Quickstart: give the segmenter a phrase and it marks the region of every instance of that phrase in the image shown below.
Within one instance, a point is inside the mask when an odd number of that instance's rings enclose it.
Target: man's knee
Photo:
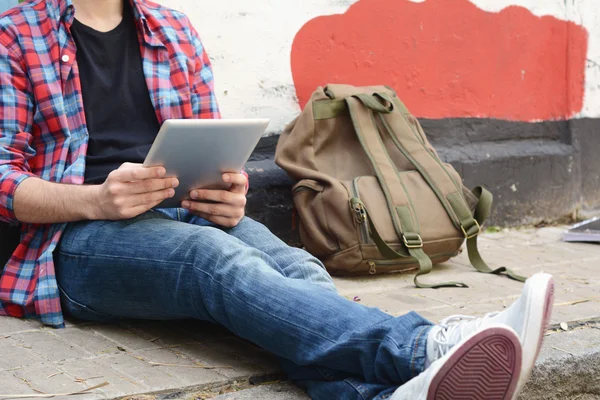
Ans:
[[[333,292],[337,292],[333,279],[324,266],[321,261],[312,256],[307,254],[307,257],[304,262],[298,263],[295,267],[296,271],[291,274],[296,275],[298,278],[303,279]]]

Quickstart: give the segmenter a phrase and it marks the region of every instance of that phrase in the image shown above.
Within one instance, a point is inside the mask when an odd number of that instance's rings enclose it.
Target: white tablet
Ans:
[[[175,196],[162,202],[156,207],[163,208],[172,208],[181,207],[181,202],[189,198],[190,192],[194,189],[206,188],[213,189],[227,189],[229,185],[222,181],[222,175],[227,172],[238,173],[242,170],[269,124],[269,119],[194,119],[178,120],[172,119],[164,122],[143,164],[145,166],[165,166],[168,176],[178,178],[180,183],[175,192]]]

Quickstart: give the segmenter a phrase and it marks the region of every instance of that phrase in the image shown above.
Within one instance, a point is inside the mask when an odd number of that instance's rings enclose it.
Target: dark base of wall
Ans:
[[[424,130],[444,160],[451,163],[463,177],[468,187],[483,185],[493,192],[496,205],[487,225],[513,226],[555,221],[574,214],[579,210],[600,209],[600,132],[600,119],[585,119],[555,122],[527,123],[480,119],[453,119],[449,120],[421,120]],[[283,239],[292,244],[298,244],[297,234],[292,230],[292,200],[290,192],[291,182],[285,173],[274,164],[273,157],[278,137],[263,138],[247,167],[251,182],[251,190],[248,196],[248,215],[262,222]]]

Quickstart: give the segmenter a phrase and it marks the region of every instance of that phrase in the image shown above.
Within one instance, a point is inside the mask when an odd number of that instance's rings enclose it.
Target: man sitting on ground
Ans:
[[[22,224],[22,241],[3,270],[0,282],[0,314],[18,317],[36,317],[49,326],[63,327],[63,310],[76,318],[97,321],[116,321],[127,318],[163,320],[193,318],[215,323],[279,356],[290,378],[305,388],[313,399],[514,399],[531,373],[552,308],[552,277],[540,273],[527,282],[521,298],[506,311],[479,319],[454,318],[435,326],[414,312],[398,318],[340,297],[320,261],[300,249],[288,247],[263,226],[244,216],[247,180],[245,174],[226,174],[223,180],[232,184],[230,191],[195,190],[179,209],[155,209],[156,204],[173,195],[178,179],[165,177],[165,169],[140,167],[163,121],[169,118],[219,118],[209,59],[196,32],[185,15],[144,0],[32,0],[7,12],[0,20],[0,221]]]

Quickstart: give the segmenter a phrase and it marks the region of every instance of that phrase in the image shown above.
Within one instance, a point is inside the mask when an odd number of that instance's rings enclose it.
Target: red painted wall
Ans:
[[[357,85],[386,84],[394,87],[412,112],[418,117],[435,118],[464,117],[484,117],[522,121],[564,119],[572,116],[582,109],[583,103],[588,32],[581,26],[551,17],[537,17],[525,8],[513,6],[496,13],[483,11],[467,0],[427,0],[421,4],[405,0],[359,0],[344,15],[324,16],[311,20],[300,30],[293,43],[291,64],[298,97],[303,107],[316,87],[328,83],[348,83]]]

